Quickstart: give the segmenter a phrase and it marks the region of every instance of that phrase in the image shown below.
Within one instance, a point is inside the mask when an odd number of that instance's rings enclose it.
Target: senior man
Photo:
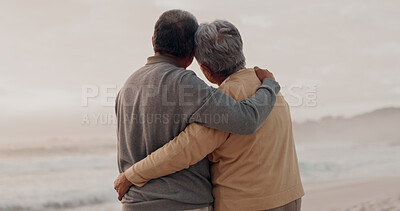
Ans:
[[[273,80],[264,78],[272,78],[272,74],[266,71],[258,71],[259,80],[250,86],[257,86],[257,91],[253,97],[238,102],[220,90],[208,86],[191,71],[185,69],[192,63],[194,56],[194,36],[198,26],[196,18],[190,13],[180,10],[171,10],[162,14],[155,25],[153,43],[155,55],[148,58],[147,64],[132,74],[128,79],[117,96],[116,103],[118,146],[118,164],[120,172],[124,172],[131,166],[162,146],[182,132],[188,124],[195,122],[208,127],[239,134],[251,134],[260,127],[271,111],[279,91],[279,85]],[[122,210],[172,210],[209,209],[213,202],[209,163],[207,159],[199,160],[196,164],[175,174],[153,180],[143,187],[131,187],[122,199]],[[214,121],[214,115],[224,116],[226,121]],[[260,87],[260,80],[263,81]]]
[[[288,105],[282,95],[278,94],[274,108],[262,126],[256,133],[249,135],[240,135],[206,127],[195,123],[190,124],[187,128],[170,142],[148,156],[128,169],[116,179],[117,189],[123,190],[133,184],[139,187],[146,187],[146,183],[153,179],[174,173],[179,174],[180,170],[189,168],[209,154],[208,158],[211,163],[213,194],[215,198],[214,210],[250,210],[299,211],[301,206],[301,198],[304,194],[299,172],[298,163],[292,131],[292,124]],[[245,58],[242,51],[242,42],[240,34],[236,27],[227,21],[218,20],[208,24],[201,24],[195,36],[196,46],[196,58],[204,74],[209,81],[219,85],[219,89],[225,92],[237,100],[245,99],[256,92],[260,83],[253,70],[245,68]],[[245,123],[240,125],[246,127]],[[120,191],[121,196],[124,191]]]

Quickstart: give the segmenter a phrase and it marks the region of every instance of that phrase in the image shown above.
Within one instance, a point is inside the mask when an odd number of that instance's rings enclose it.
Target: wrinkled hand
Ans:
[[[114,189],[117,191],[118,195],[118,200],[120,200],[120,202],[125,194],[133,184],[127,179],[124,173],[121,173],[114,182]]]
[[[275,81],[276,81],[272,73],[270,72],[266,69],[262,69],[256,66],[255,65],[254,69],[256,73],[257,76],[262,83],[264,79],[269,78]]]

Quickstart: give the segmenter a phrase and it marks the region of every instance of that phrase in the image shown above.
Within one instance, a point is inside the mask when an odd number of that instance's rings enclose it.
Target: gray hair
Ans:
[[[154,52],[165,53],[170,54],[180,58],[183,58],[189,55],[193,51],[194,47],[194,36],[198,28],[198,23],[196,18],[190,13],[186,11],[180,10],[175,9],[164,12],[159,18],[155,25],[153,38],[154,38]]]
[[[195,56],[199,63],[208,67],[215,74],[223,77],[228,76],[245,66],[245,58],[243,52],[243,43],[238,29],[230,22],[223,20],[216,20],[211,23],[201,23],[195,35],[195,43],[196,47]]]

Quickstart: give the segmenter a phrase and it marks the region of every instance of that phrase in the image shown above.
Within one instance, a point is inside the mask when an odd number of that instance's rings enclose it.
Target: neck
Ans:
[[[171,58],[175,60],[179,65],[179,67],[181,67],[185,69],[189,66],[188,63],[187,58],[181,58],[174,56],[170,54],[155,52],[154,56],[166,56]]]
[[[215,80],[219,87],[223,82],[223,81],[227,80],[225,79],[229,77],[216,77]]]

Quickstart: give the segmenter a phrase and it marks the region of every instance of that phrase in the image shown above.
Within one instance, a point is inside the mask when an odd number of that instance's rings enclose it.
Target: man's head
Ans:
[[[170,10],[165,12],[161,15],[156,23],[153,36],[153,40],[154,50],[156,53],[167,54],[182,59],[189,57],[192,53],[194,49],[194,36],[198,28],[198,23],[195,17],[190,13],[186,11],[178,10]]]
[[[221,20],[217,20],[211,23],[206,23],[200,24],[195,36],[195,43],[196,45],[195,56],[203,72],[210,81],[218,83],[217,81],[211,81],[210,76],[206,75],[211,73],[211,77],[219,78],[225,78],[241,69],[245,67],[245,58],[243,52],[243,44],[240,33],[236,27],[228,21]]]

